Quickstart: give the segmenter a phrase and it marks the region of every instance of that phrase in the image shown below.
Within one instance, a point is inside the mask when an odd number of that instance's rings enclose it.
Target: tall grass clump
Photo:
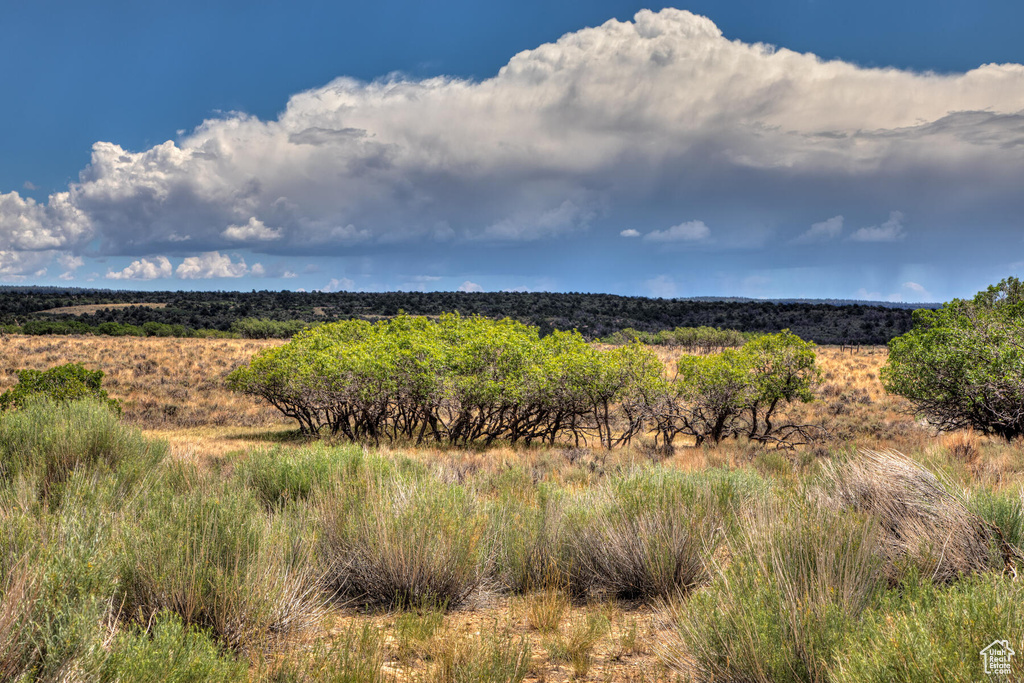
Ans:
[[[139,430],[122,424],[116,415],[102,402],[85,399],[60,403],[39,397],[26,402],[19,410],[0,413],[0,479],[11,482],[20,477],[37,482],[40,495],[47,496],[77,469],[86,468],[103,475],[116,474],[125,487],[129,487],[154,468],[167,454],[166,443],[145,438]]]
[[[792,502],[760,505],[744,516],[744,530],[731,548],[728,567],[718,567],[713,583],[671,609],[677,624],[677,640],[665,647],[665,657],[698,680],[769,682],[780,681],[826,682],[839,643],[880,588],[881,566],[873,554],[876,530],[870,520],[857,514],[841,514]]]
[[[890,591],[871,609],[865,612],[858,628],[852,629],[837,649],[836,659],[830,678],[834,683],[930,683],[937,681],[1024,680],[1024,659],[1020,655],[1024,650],[1024,589],[1020,584],[992,572],[971,576],[951,585],[936,585],[926,577],[910,576],[899,591]],[[981,651],[995,640],[1007,640],[1017,655],[1011,658],[1011,673],[1010,677],[985,675]]]
[[[433,480],[382,476],[361,481],[354,486],[340,486],[320,499],[315,514],[319,528],[320,554],[325,567],[327,584],[339,598],[353,600],[363,605],[389,608],[434,603],[454,607],[463,602],[484,578],[489,559],[486,518],[481,504],[471,492],[460,486],[446,484]]]
[[[208,629],[212,635],[230,647],[240,649],[258,648],[273,636],[316,624],[324,608],[311,555],[312,545],[282,519],[270,519],[250,492],[227,484],[202,483],[182,494],[156,490],[137,506],[135,522],[126,521],[121,530],[117,600],[124,616],[145,623],[164,610],[177,614],[187,626]]]
[[[319,642],[307,657],[285,659],[269,672],[266,680],[270,683],[393,683],[395,679],[384,670],[386,647],[382,634],[370,624],[364,624],[361,628],[352,626],[330,643]]]
[[[494,551],[493,574],[499,587],[515,594],[522,594],[537,590],[561,590],[569,587],[569,569],[570,561],[565,544],[563,527],[565,500],[564,492],[549,484],[541,484],[531,491],[531,499],[525,499],[520,491],[505,491],[490,508],[490,522]]]
[[[691,590],[709,580],[708,563],[731,527],[734,507],[757,496],[762,483],[741,477],[715,472],[692,475],[661,468],[646,468],[614,479],[576,498],[568,517],[563,540],[568,546],[570,585],[575,595],[612,595],[621,599],[650,601],[669,598]]]
[[[878,536],[879,552],[886,561],[886,574],[891,582],[899,582],[911,569],[938,582],[949,582],[965,574],[984,571],[996,567],[1001,569],[1009,558],[999,558],[997,537],[991,526],[970,510],[964,497],[951,485],[905,455],[891,451],[862,451],[860,457],[841,463],[825,463],[822,502],[835,509],[849,509],[869,514],[875,518],[882,533]]]
[[[36,506],[24,508],[12,503],[10,491],[5,491],[0,504],[0,680],[86,680],[96,673],[104,658],[103,644],[111,612],[114,577],[111,568],[113,514],[96,514],[95,508],[82,502],[95,497],[85,495],[90,482],[81,476],[69,481],[65,504],[55,513]]]
[[[361,450],[353,447],[337,448],[315,446],[296,450],[279,449],[255,451],[236,467],[235,474],[244,486],[253,490],[262,504],[269,509],[278,509],[291,501],[306,501],[315,491],[325,489],[339,477],[352,476],[358,473],[363,461]]]

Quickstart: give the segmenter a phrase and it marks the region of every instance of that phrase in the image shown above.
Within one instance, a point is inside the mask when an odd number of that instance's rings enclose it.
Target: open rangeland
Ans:
[[[187,652],[198,680],[327,681],[797,681],[974,680],[983,676],[981,650],[998,639],[1024,653],[1024,596],[1016,577],[1024,531],[1024,451],[1020,445],[966,432],[938,435],[882,389],[878,373],[888,357],[885,348],[817,349],[821,377],[814,402],[789,409],[790,420],[820,427],[816,442],[788,450],[736,439],[696,449],[681,438],[671,450],[654,447],[645,435],[621,449],[567,446],[419,447],[399,443],[381,447],[309,441],[272,408],[224,389],[227,373],[278,341],[81,337],[9,337],[1,339],[0,392],[17,383],[16,370],[77,362],[106,373],[104,386],[124,407],[120,422],[93,405],[23,409],[0,419],[3,599],[0,605],[0,678],[7,680],[96,680],[135,666],[159,681],[170,652]],[[678,351],[657,349],[671,374]]]

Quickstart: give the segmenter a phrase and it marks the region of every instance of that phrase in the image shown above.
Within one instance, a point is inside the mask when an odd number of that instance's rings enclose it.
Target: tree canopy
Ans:
[[[1024,433],[1024,283],[1012,276],[978,293],[972,300],[954,300],[938,310],[915,310],[913,330],[889,342],[890,358],[880,374],[886,391],[906,397],[915,411],[941,430],[969,428],[1010,439]]]

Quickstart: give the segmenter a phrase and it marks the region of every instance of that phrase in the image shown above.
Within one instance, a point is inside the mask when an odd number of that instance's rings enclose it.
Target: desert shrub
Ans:
[[[406,481],[382,477],[360,488],[350,487],[327,493],[320,499],[315,515],[319,529],[320,553],[325,566],[327,583],[338,596],[366,605],[400,607],[430,602],[454,607],[462,603],[485,577],[489,542],[485,537],[486,519],[478,502],[463,488],[438,482]]]
[[[0,679],[26,681],[85,680],[95,675],[105,656],[102,646],[110,613],[114,579],[110,560],[113,553],[111,535],[112,515],[96,515],[93,505],[84,503],[91,498],[90,481],[80,478],[67,493],[65,505],[52,514],[43,507],[28,511],[5,500],[0,515]]]
[[[897,583],[910,568],[939,582],[951,581],[964,574],[1002,567],[1007,558],[1000,558],[993,529],[969,509],[963,497],[951,485],[908,457],[895,452],[862,451],[860,456],[845,462],[829,462],[824,467],[823,503],[837,509],[850,509],[873,515],[880,529],[878,553],[885,559],[886,573],[890,580]]]
[[[670,597],[690,590],[708,580],[707,563],[724,534],[723,515],[706,493],[687,478],[660,469],[655,472],[643,472],[598,489],[574,502],[563,538],[570,548],[570,587],[576,595],[611,594],[618,598],[648,600]]]
[[[880,589],[880,564],[873,554],[875,527],[868,518],[852,514],[837,514],[825,509],[802,506],[794,502],[757,507],[745,516],[743,533],[731,549],[730,566],[718,569],[713,584],[694,593],[689,600],[672,608],[678,628],[678,640],[665,646],[665,657],[700,680],[753,681],[767,683],[778,681],[826,681],[840,641]]]
[[[302,501],[308,499],[314,492],[328,487],[336,478],[358,470],[362,461],[361,451],[341,448],[306,448],[297,450],[284,450],[254,451],[235,468],[235,475],[244,485],[255,492],[261,503],[268,508],[278,509],[290,501]]]
[[[804,341],[786,329],[777,334],[760,335],[738,349],[727,349],[712,355],[685,355],[677,361],[678,377],[649,390],[648,412],[659,438],[670,444],[677,434],[692,436],[697,446],[706,443],[716,445],[725,438],[741,434],[752,440],[784,444],[808,440],[807,428],[788,421],[779,423],[779,411],[793,401],[810,402],[813,398],[812,389],[819,377],[813,343]]]
[[[104,403],[115,412],[120,413],[120,403],[111,399],[101,386],[104,374],[102,370],[90,371],[79,363],[69,363],[43,371],[28,369],[19,371],[17,385],[0,396],[0,410],[23,407],[25,402],[41,396],[56,402],[63,402],[89,398]]]
[[[1024,651],[1024,591],[1021,585],[997,574],[971,576],[951,586],[936,585],[925,577],[910,577],[899,591],[888,591],[877,605],[863,614],[858,628],[852,628],[838,648],[829,678],[836,683],[930,683],[934,681],[980,681],[989,678],[984,672],[981,651],[995,640],[1008,640],[1012,649],[1019,653]],[[1012,671],[1010,677],[990,676],[995,680],[1024,680],[1024,666],[1019,654],[1011,659]]]
[[[248,680],[248,665],[225,652],[206,633],[187,627],[176,613],[165,611],[156,615],[148,631],[136,625],[118,634],[112,644],[109,655],[101,669],[100,680],[124,683],[240,683]]]
[[[76,469],[85,468],[104,474],[116,474],[126,491],[166,456],[166,443],[145,438],[139,430],[123,424],[103,403],[92,400],[56,402],[44,398],[30,401],[20,410],[0,414],[0,480],[11,482],[20,477],[36,482],[41,494],[48,495]]]
[[[271,636],[298,630],[318,622],[324,603],[317,590],[317,580],[310,555],[311,550],[297,530],[287,528],[285,519],[268,519],[251,492],[225,485],[208,483],[178,496],[166,491],[155,491],[137,505],[135,522],[125,522],[121,529],[117,600],[125,617],[145,623],[164,610],[176,613],[187,626],[209,630],[214,637],[232,648],[248,649],[261,647]]]
[[[531,500],[523,500],[514,494],[502,496],[490,509],[489,520],[494,546],[493,575],[501,587],[513,593],[522,594],[537,590],[568,587],[570,560],[564,540],[563,524],[564,516],[564,497],[560,491],[548,485],[540,485]]]

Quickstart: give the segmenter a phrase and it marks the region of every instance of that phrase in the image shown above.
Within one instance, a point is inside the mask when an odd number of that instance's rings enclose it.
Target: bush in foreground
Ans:
[[[486,518],[472,495],[463,488],[434,482],[405,481],[383,478],[365,482],[363,486],[337,490],[324,495],[315,514],[319,529],[320,553],[326,569],[326,580],[337,595],[365,605],[395,607],[435,604],[454,607],[462,603],[485,577],[489,543],[485,536]]]
[[[937,681],[1024,680],[1024,659],[1020,655],[1024,650],[1024,587],[994,572],[971,577],[951,586],[936,585],[922,577],[912,577],[897,591],[888,591],[878,603],[864,614],[858,628],[851,629],[847,636],[837,647],[830,679],[836,683],[930,683]],[[1009,677],[985,675],[981,651],[995,640],[1007,640],[1017,655],[1011,658],[1012,672]]]
[[[873,556],[874,528],[869,519],[852,514],[840,515],[818,508],[804,508],[792,500],[788,505],[773,504],[747,514],[744,533],[732,549],[730,566],[719,569],[713,583],[673,609],[678,628],[678,640],[666,648],[665,657],[700,680],[747,681],[765,683],[780,681],[827,682],[839,643],[880,589],[880,562]]]
[[[37,398],[24,404],[22,410],[0,413],[0,480],[11,482],[20,477],[36,483],[41,494],[47,495],[76,469],[85,468],[103,475],[115,474],[125,487],[132,485],[149,472],[166,456],[166,443],[145,438],[139,430],[125,425],[102,402],[91,400],[57,402],[44,398]]]
[[[125,616],[144,624],[164,610],[176,613],[187,626],[206,629],[224,644],[237,649],[260,648],[271,637],[316,624],[323,611],[309,546],[280,520],[268,518],[249,492],[225,485],[201,485],[188,492],[155,491],[138,506],[136,523],[125,521],[121,531],[121,553],[116,600]]]

